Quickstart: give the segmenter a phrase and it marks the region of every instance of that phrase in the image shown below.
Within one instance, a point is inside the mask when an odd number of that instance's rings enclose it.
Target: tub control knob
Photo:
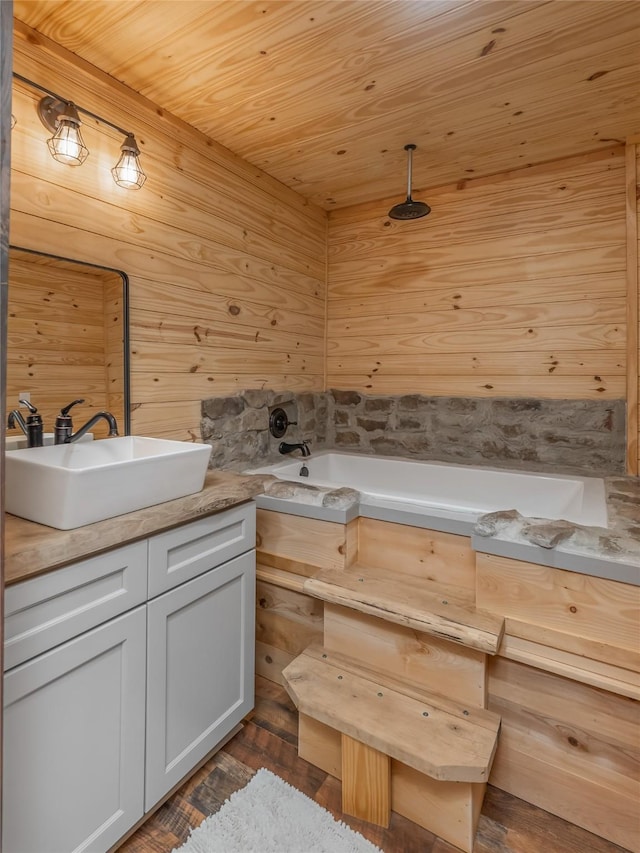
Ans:
[[[269,428],[271,435],[275,438],[280,438],[284,436],[288,427],[291,425],[297,425],[297,422],[291,421],[288,418],[287,414],[283,408],[277,407],[270,413],[269,422]]]

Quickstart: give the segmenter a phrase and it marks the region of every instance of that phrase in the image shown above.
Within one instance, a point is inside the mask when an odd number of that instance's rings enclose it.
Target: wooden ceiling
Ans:
[[[327,210],[391,196],[403,199],[406,187],[405,142],[419,145],[414,158],[414,197],[421,198],[419,190],[519,168],[610,145],[640,135],[640,2],[634,0],[263,0],[14,0],[15,16],[166,109]]]

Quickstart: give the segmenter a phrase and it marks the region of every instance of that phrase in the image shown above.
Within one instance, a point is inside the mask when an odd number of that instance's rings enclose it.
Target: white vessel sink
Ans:
[[[9,513],[59,529],[68,530],[198,492],[202,489],[211,451],[210,445],[132,436],[15,450],[5,454],[5,508]]]

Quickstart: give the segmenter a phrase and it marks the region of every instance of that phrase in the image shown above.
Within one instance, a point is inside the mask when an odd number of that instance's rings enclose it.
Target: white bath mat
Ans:
[[[217,813],[207,818],[200,826],[192,831],[186,843],[172,852],[187,853],[381,853],[380,849],[342,822],[335,821],[331,814],[308,797],[266,769],[261,768],[245,787],[232,794]]]

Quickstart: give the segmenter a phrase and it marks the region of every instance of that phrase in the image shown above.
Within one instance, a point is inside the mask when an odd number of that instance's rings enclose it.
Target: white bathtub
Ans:
[[[379,505],[408,505],[415,511],[475,520],[481,515],[496,510],[517,509],[523,516],[540,518],[561,519],[589,526],[607,527],[605,486],[602,479],[564,475],[560,476],[457,465],[435,462],[412,461],[399,458],[371,456],[330,451],[312,453],[309,459],[289,458],[280,463],[255,470],[250,473],[270,473],[281,479],[322,486],[349,486],[361,492],[364,503]],[[299,476],[304,463],[308,469],[309,477]]]

